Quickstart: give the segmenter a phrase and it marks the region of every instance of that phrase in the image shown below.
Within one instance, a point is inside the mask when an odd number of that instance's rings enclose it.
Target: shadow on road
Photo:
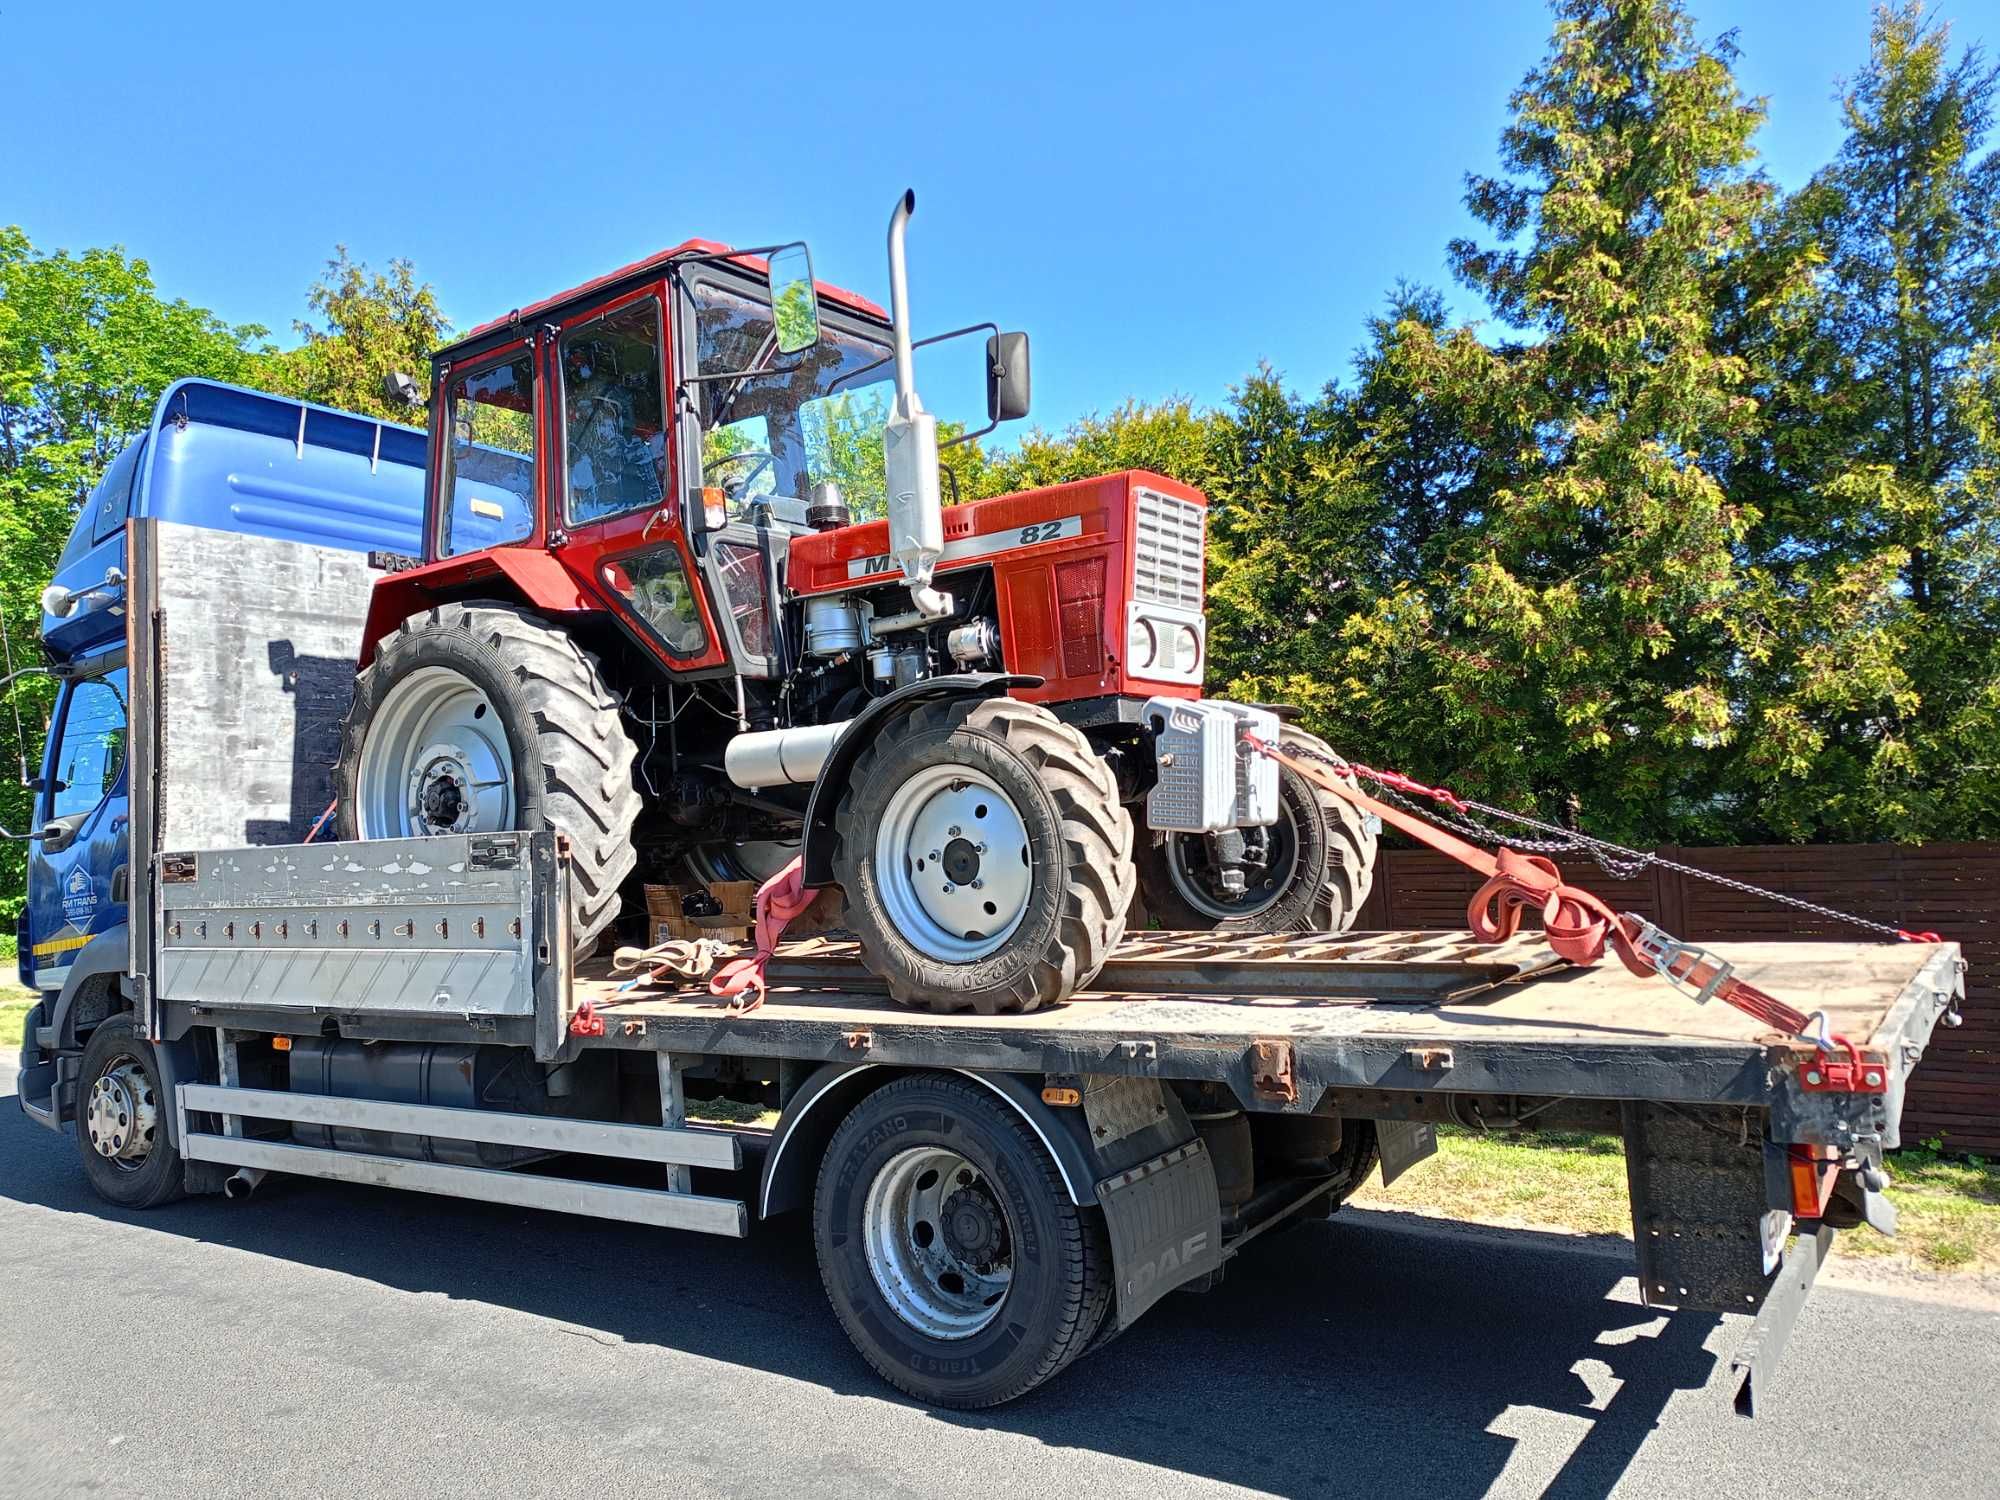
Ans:
[[[1277,1233],[1246,1250],[1214,1293],[1171,1297],[1114,1344],[1018,1403],[983,1413],[935,1412],[936,1421],[1027,1435],[1053,1447],[1087,1449],[1284,1495],[1424,1495],[1442,1500],[1484,1495],[1517,1451],[1522,1407],[1539,1431],[1554,1413],[1562,1441],[1536,1456],[1547,1496],[1604,1496],[1627,1469],[1675,1391],[1705,1386],[1714,1372],[1713,1315],[1660,1316],[1611,1296],[1629,1263],[1561,1237],[1523,1232],[1490,1239],[1422,1232],[1402,1215],[1349,1210],[1330,1222]],[[59,1139],[24,1119],[11,1096],[0,1095],[0,1197],[309,1265],[393,1287],[503,1306],[638,1345],[657,1345],[816,1384],[837,1393],[899,1400],[852,1351],[826,1305],[802,1221],[776,1221],[738,1242],[384,1190],[275,1177],[247,1204],[203,1197],[139,1215],[113,1209],[87,1193],[69,1136]]]

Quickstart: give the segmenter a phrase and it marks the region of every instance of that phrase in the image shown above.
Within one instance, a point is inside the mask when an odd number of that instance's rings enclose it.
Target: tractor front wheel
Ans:
[[[1109,769],[1079,732],[1036,705],[998,698],[924,704],[885,729],[855,764],[836,817],[835,873],[870,967],[901,1003],[938,1012],[1019,1013],[1055,1003],[1088,984],[1121,938],[1133,892],[1132,827]]]
[[[1374,881],[1378,831],[1355,806],[1319,788],[1289,767],[1279,767],[1280,817],[1267,828],[1242,831],[1255,857],[1241,866],[1242,889],[1232,889],[1224,882],[1216,835],[1141,832],[1137,852],[1140,911],[1167,929],[1248,933],[1344,932],[1352,928]],[[1282,730],[1281,748],[1290,754],[1331,761],[1325,742],[1287,725]]]
[[[596,660],[565,633],[523,610],[497,603],[449,604],[408,619],[379,645],[373,663],[358,676],[335,777],[340,838],[365,839],[549,829],[568,835],[571,853],[571,929],[575,951],[586,954],[619,913],[619,886],[636,864],[630,833],[641,804],[633,779],[634,746],[622,725],[619,702],[602,680]]]

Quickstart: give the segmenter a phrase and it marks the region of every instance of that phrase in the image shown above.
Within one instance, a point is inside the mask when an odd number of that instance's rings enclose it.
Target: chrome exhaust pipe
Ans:
[[[253,1194],[266,1176],[266,1169],[241,1168],[224,1181],[223,1190],[225,1197],[233,1201],[244,1201]]]
[[[907,225],[915,206],[915,192],[909,189],[896,204],[888,231],[896,398],[893,412],[883,431],[890,553],[906,578],[916,611],[928,619],[942,618],[953,610],[952,596],[932,586],[933,570],[943,551],[941,489],[936,418],[925,410],[915,389],[908,300],[905,240]]]

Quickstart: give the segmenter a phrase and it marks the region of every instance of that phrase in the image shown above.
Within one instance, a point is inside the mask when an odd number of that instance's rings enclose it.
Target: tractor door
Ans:
[[[652,287],[565,322],[556,341],[554,383],[559,395],[559,446],[551,489],[550,543],[557,557],[590,588],[612,600],[632,626],[676,672],[718,667],[726,661],[714,621],[699,590],[678,500],[665,392],[669,389],[659,296]]]

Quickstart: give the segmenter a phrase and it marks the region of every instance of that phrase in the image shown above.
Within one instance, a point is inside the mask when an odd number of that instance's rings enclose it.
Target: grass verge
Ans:
[[[1439,1129],[1440,1153],[1385,1189],[1375,1181],[1353,1198],[1357,1204],[1501,1224],[1531,1224],[1630,1237],[1630,1222],[1622,1143],[1617,1136],[1577,1133],[1550,1133],[1528,1136],[1483,1135],[1446,1127]],[[1840,1254],[1870,1258],[1905,1257],[1923,1268],[1943,1272],[2000,1270],[2000,1165],[1974,1157],[1954,1161],[1922,1147],[1896,1153],[1889,1159],[1893,1182],[1888,1194],[1899,1213],[1899,1234],[1891,1240],[1864,1228],[1839,1236]]]
[[[34,1001],[32,993],[17,983],[16,968],[16,939],[9,935],[0,935],[0,1056],[12,1063],[22,1041],[26,1016]]]

